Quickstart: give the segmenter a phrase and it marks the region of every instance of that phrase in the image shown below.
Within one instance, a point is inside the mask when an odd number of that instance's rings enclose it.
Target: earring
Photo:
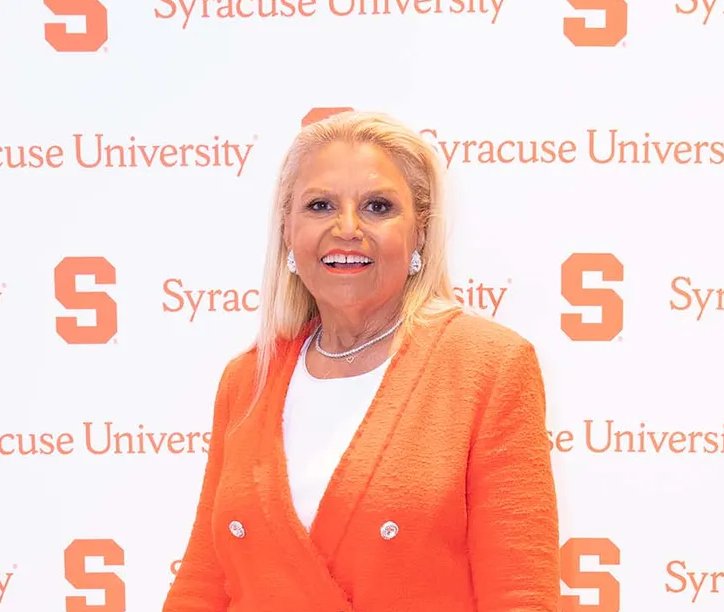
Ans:
[[[418,273],[421,269],[422,265],[422,260],[420,254],[417,249],[413,253],[411,259],[408,272],[408,276],[413,276]]]
[[[287,266],[289,270],[292,274],[296,274],[297,272],[297,268],[296,263],[293,252],[291,249],[288,253],[287,260]]]

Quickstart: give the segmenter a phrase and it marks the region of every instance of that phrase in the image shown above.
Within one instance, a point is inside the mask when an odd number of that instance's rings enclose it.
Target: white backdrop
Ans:
[[[223,365],[253,339],[269,206],[281,157],[310,109],[340,107],[386,111],[406,122],[433,143],[448,171],[452,275],[461,298],[529,338],[537,347],[546,383],[553,458],[560,501],[563,611],[711,612],[724,610],[722,343],[724,320],[721,193],[724,170],[724,84],[718,70],[724,47],[724,6],[713,0],[496,0],[334,0],[278,1],[272,17],[272,0],[45,0],[2,0],[0,12],[0,612],[159,611],[187,541],[205,464],[213,397]],[[534,141],[544,161],[528,163]],[[222,17],[231,6],[253,16]],[[522,157],[506,141],[525,142]]]

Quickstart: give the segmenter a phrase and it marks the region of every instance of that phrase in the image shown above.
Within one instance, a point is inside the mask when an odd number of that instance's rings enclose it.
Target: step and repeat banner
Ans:
[[[724,1],[690,0],[2,0],[0,12],[0,612],[151,612],[159,610],[187,544],[207,455],[214,393],[224,364],[251,342],[258,324],[259,287],[274,182],[285,150],[302,124],[339,109],[383,110],[407,123],[435,148],[445,169],[450,227],[450,267],[458,300],[527,337],[537,348],[546,382],[550,444],[560,503],[563,612],[711,612],[724,610],[724,275],[722,187],[724,183],[724,82],[719,73],[724,47]]]

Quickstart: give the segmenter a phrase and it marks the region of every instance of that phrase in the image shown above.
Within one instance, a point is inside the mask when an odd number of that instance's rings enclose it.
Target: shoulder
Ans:
[[[526,349],[532,346],[531,342],[519,332],[510,327],[477,314],[468,312],[462,312],[448,322],[441,339],[447,348],[455,347],[455,352],[470,357],[484,355],[492,357],[502,357],[511,353]]]
[[[450,356],[440,359],[455,360],[455,381],[460,388],[471,389],[486,414],[489,422],[510,423],[532,415],[545,414],[545,394],[540,364],[536,350],[531,341],[513,328],[478,315],[462,314],[448,324],[446,354]],[[483,411],[475,417],[479,422],[482,417]],[[465,381],[471,381],[471,386],[465,387]]]
[[[219,383],[219,393],[224,395],[233,400],[237,398],[246,391],[248,392],[254,382],[257,362],[257,351],[255,346],[254,346],[235,355],[229,359],[223,369]]]
[[[439,334],[435,335],[434,342],[424,343],[421,353],[429,353],[426,371],[439,373],[447,372],[452,375],[457,384],[462,380],[475,381],[476,385],[488,386],[509,376],[515,378],[524,370],[536,371],[537,363],[537,355],[532,343],[519,332],[510,327],[477,314],[461,311],[443,323],[444,327]]]
[[[247,375],[256,368],[257,350],[254,346],[235,355],[228,360],[224,368],[223,377],[232,380]]]

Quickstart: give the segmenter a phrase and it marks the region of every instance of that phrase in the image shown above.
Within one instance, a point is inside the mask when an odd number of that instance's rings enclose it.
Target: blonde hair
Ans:
[[[268,243],[260,297],[260,326],[254,345],[257,349],[255,391],[251,406],[255,405],[266,383],[271,362],[276,354],[278,340],[296,338],[304,326],[319,315],[315,301],[298,276],[290,273],[286,265],[287,251],[283,238],[285,213],[289,211],[294,187],[302,161],[317,149],[336,141],[352,143],[370,143],[380,147],[399,165],[411,190],[418,221],[425,236],[424,245],[419,249],[423,264],[421,271],[406,281],[401,311],[403,319],[400,333],[408,335],[416,324],[425,324],[437,317],[461,306],[454,295],[447,268],[447,226],[443,212],[442,173],[435,151],[418,134],[386,114],[373,112],[345,111],[310,124],[303,128],[293,141],[282,163],[269,225]]]

